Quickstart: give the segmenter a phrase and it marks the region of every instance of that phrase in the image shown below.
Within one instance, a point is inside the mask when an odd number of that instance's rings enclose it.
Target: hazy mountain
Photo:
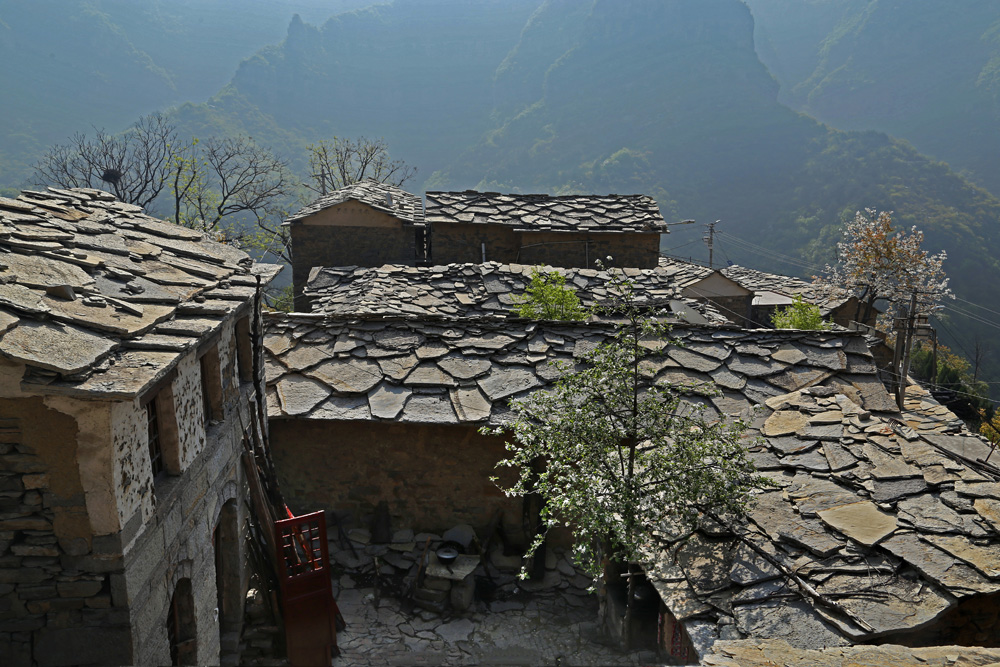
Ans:
[[[854,9],[877,13],[903,3],[809,0],[786,4],[788,26],[798,21],[806,32],[798,37],[772,28],[767,45],[755,44],[753,15],[741,0],[400,0],[337,15],[319,24],[297,17],[285,23],[284,39],[244,59],[229,83],[204,104],[183,104],[173,112],[184,134],[200,136],[242,131],[278,149],[304,174],[304,146],[325,136],[385,136],[394,154],[421,169],[410,189],[475,187],[517,191],[646,192],[658,198],[668,219],[722,220],[716,256],[763,269],[809,275],[831,260],[842,220],[866,206],[895,210],[897,225],[918,224],[927,234],[927,248],[948,250],[947,268],[959,295],[1000,311],[1000,299],[979,287],[998,276],[1000,201],[948,168],[884,133],[835,130],[779,102],[779,82],[758,57],[757,50],[786,65],[779,76],[805,81],[834,62],[830,50],[802,56],[801,60],[778,58],[823,35],[845,35],[844,22]],[[145,50],[120,63],[154,81],[172,81],[172,73]],[[669,237],[668,249],[697,241],[702,231],[680,228]],[[137,85],[134,95],[108,91],[105,101],[125,96],[138,105],[147,90]],[[756,11],[781,10],[780,0],[751,0]],[[128,46],[110,39],[106,43],[124,52]],[[44,93],[58,99],[58,87]]]
[[[283,43],[265,49],[243,63],[233,81],[207,106],[187,106],[178,117],[203,131],[239,126],[292,150],[323,135],[385,135],[395,155],[419,166],[422,172],[412,189],[477,187],[482,189],[561,192],[646,192],[658,198],[668,218],[722,219],[719,229],[740,238],[743,243],[719,241],[717,256],[765,269],[810,275],[832,260],[842,221],[867,205],[895,211],[899,226],[919,225],[926,233],[928,249],[949,251],[948,270],[960,295],[1000,310],[1000,300],[978,292],[984,276],[998,276],[1000,202],[939,162],[882,133],[835,130],[784,106],[778,100],[779,84],[756,55],[752,14],[740,0],[555,0],[517,3],[408,0],[335,17],[319,28],[294,20]],[[676,230],[667,248],[697,240],[702,230]],[[799,263],[783,263],[774,253],[799,258]]]
[[[782,84],[781,101],[842,129],[877,129],[910,141],[920,150],[970,172],[973,178],[1000,195],[1000,135],[995,131],[1000,117],[1000,4],[992,0],[855,0],[746,0],[756,19],[756,36],[760,57]]]

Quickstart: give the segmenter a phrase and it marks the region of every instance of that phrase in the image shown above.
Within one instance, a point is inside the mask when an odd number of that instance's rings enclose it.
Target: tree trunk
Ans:
[[[635,577],[638,568],[631,561],[628,565],[627,591],[626,600],[626,610],[623,629],[624,651],[630,651],[633,646],[633,634],[632,629]]]

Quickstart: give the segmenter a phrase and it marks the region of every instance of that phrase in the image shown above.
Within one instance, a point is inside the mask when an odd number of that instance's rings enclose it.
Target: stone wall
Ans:
[[[483,261],[483,243],[486,247],[485,256],[486,261],[568,267],[593,268],[596,258],[605,261],[608,256],[612,257],[612,265],[618,267],[655,268],[658,264],[660,235],[656,233],[596,233],[516,232],[510,227],[497,225],[440,223],[433,225],[431,233],[431,263],[436,264],[463,263],[479,263]]]
[[[122,575],[122,558],[114,540],[94,536],[87,505],[88,501],[77,463],[76,444],[79,434],[75,418],[46,406],[43,398],[0,399],[0,656],[4,665],[130,664],[132,657],[129,635],[128,610],[113,605],[112,594],[115,578]],[[92,406],[93,412],[101,413],[101,406]]]
[[[441,531],[463,522],[479,528],[487,526],[496,508],[503,508],[507,534],[516,539],[522,539],[522,504],[520,499],[506,499],[489,478],[498,474],[494,464],[506,455],[502,439],[480,435],[474,426],[459,426],[280,419],[270,422],[272,451],[282,490],[295,513],[327,509],[352,512],[357,520],[369,515],[381,499],[387,501],[394,526],[407,526],[416,530]]]
[[[172,664],[166,622],[173,594],[183,580],[189,580],[192,600],[191,626],[199,664],[219,664],[222,630],[238,630],[242,617],[242,602],[249,575],[240,535],[247,518],[247,490],[241,461],[242,439],[257,416],[254,384],[239,381],[234,322],[246,309],[223,324],[218,337],[189,352],[176,366],[176,374],[161,390],[172,395],[177,467],[154,481],[150,460],[146,421],[146,395],[130,401],[98,401],[66,396],[0,398],[0,665]],[[218,350],[223,402],[218,420],[205,424],[199,354],[215,346]],[[2,366],[0,396],[18,395],[21,369]]]
[[[485,244],[485,261],[498,261],[504,263],[517,262],[518,251],[521,243],[511,228],[499,225],[438,223],[431,226],[431,263],[437,265],[453,263],[480,263],[484,261],[482,245]]]

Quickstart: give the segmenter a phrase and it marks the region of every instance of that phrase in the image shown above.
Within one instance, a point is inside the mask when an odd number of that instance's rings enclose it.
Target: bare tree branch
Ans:
[[[416,174],[416,169],[399,160],[392,160],[389,155],[388,146],[383,138],[371,139],[362,136],[354,140],[336,137],[331,141],[324,140],[309,147],[309,155],[312,183],[306,184],[309,189],[322,194],[342,188],[366,178],[371,178],[384,183],[400,186]]]
[[[53,185],[61,187],[87,187],[108,190],[123,201],[146,208],[163,190],[170,172],[172,146],[176,138],[175,127],[162,114],[150,114],[139,118],[127,131],[114,136],[101,129],[95,129],[96,135],[93,139],[82,133],[75,134],[68,143],[51,147],[35,165],[34,180],[39,185]]]

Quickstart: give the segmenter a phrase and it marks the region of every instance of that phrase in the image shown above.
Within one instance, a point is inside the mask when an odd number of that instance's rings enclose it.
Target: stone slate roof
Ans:
[[[544,272],[558,272],[566,276],[566,286],[575,290],[585,308],[608,301],[608,272],[591,269],[572,269],[489,262],[484,264],[453,264],[429,267],[386,265],[374,268],[359,267],[315,268],[303,292],[312,302],[312,312],[340,316],[379,314],[394,316],[509,317],[516,298],[522,296],[536,268]],[[688,310],[694,310],[707,322],[723,323],[728,321],[709,305],[681,297],[680,290],[668,271],[658,269],[623,269],[625,277],[633,281],[637,303],[668,310],[672,301],[681,301],[684,309],[675,319],[681,321]],[[675,310],[682,308],[675,303]]]
[[[285,224],[290,224],[329,208],[350,200],[361,202],[410,224],[423,224],[424,214],[421,198],[393,185],[368,178],[318,198],[285,220]]]
[[[1000,592],[1000,470],[976,462],[990,451],[984,441],[965,430],[962,422],[918,387],[909,388],[903,413],[878,415],[850,391],[813,386],[765,400],[766,409],[757,416],[752,433],[762,436],[750,453],[758,468],[774,481],[778,488],[759,494],[754,509],[732,531],[713,522],[650,558],[649,577],[672,612],[684,624],[700,656],[704,656],[717,639],[775,639],[803,649],[843,646],[917,630],[972,596]]]
[[[0,357],[28,366],[21,385],[27,390],[43,393],[83,394],[92,397],[132,396],[161,376],[182,353],[219,326],[222,320],[254,295],[258,274],[267,282],[282,268],[277,265],[255,265],[243,251],[215,242],[202,233],[144,215],[140,207],[120,202],[112,194],[92,189],[50,189],[45,192],[25,191],[15,199],[0,197]]]
[[[269,314],[266,320],[265,356],[270,418],[305,418],[444,423],[501,423],[507,415],[507,401],[543,386],[558,376],[557,362],[571,363],[613,331],[608,323],[533,322],[529,320],[340,318],[300,314],[287,315]],[[738,415],[772,397],[806,386],[833,386],[854,396],[866,410],[893,410],[895,406],[880,383],[863,337],[825,332],[750,331],[727,327],[675,327],[672,334],[687,347],[670,347],[669,356],[648,363],[657,380],[697,386],[714,381],[723,392],[707,400],[722,414]]]
[[[581,232],[633,232],[666,233],[667,227],[655,200],[645,195],[572,195],[556,196],[544,194],[504,194],[469,190],[464,192],[426,192],[426,218],[429,223],[463,223],[505,225],[522,231]]]
[[[831,285],[815,283],[792,277],[764,272],[735,265],[720,269],[723,275],[755,293],[770,291],[790,297],[800,296],[805,301],[819,306],[822,314],[826,314],[846,302],[851,296]]]

